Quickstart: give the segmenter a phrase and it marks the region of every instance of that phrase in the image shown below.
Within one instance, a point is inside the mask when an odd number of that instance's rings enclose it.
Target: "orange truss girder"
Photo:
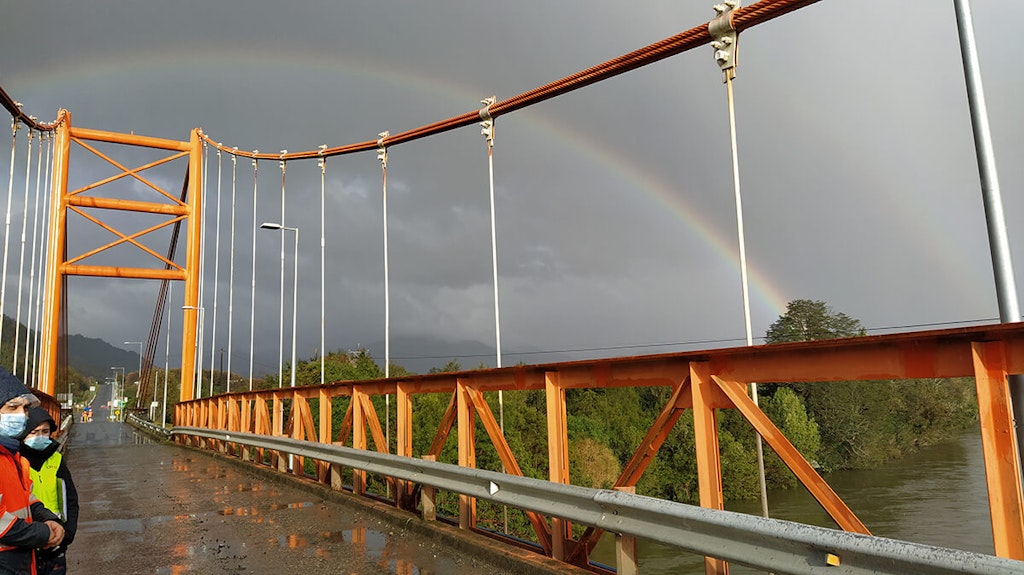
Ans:
[[[480,370],[453,374],[415,375],[390,380],[352,381],[298,388],[293,393],[309,398],[352,394],[349,414],[338,439],[344,441],[352,430],[354,447],[367,449],[366,431],[372,407],[371,396],[399,393],[400,454],[409,457],[439,455],[453,427],[458,427],[458,464],[475,468],[475,423],[477,414],[509,473],[517,473],[516,461],[482,394],[502,390],[544,390],[547,400],[550,479],[568,482],[565,398],[565,389],[631,386],[667,386],[673,391],[616,483],[622,487],[634,486],[685,410],[693,409],[701,505],[721,509],[723,504],[716,410],[737,408],[844,530],[867,533],[866,528],[747,395],[746,382],[827,382],[848,380],[895,379],[974,376],[978,383],[980,420],[997,555],[1024,560],[1024,505],[1021,494],[1020,468],[1008,400],[1007,374],[1024,373],[1024,322],[826,341],[746,347]],[[412,423],[411,396],[420,393],[447,393],[452,395],[427,454],[413,454],[409,435]],[[601,531],[589,528],[578,542],[560,538],[564,524],[552,520],[553,532],[538,530],[545,551],[564,556],[568,563],[583,564]],[[460,524],[469,529],[475,525],[475,499],[460,497]],[[705,566],[710,573],[728,573],[728,564],[710,559]],[[271,392],[257,392],[246,397],[269,397]],[[209,398],[185,404],[195,406]],[[321,422],[326,420],[321,401]],[[180,418],[190,411],[177,411]]]

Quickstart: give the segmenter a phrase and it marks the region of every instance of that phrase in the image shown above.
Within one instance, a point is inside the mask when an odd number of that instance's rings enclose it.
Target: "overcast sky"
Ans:
[[[119,0],[1,2],[0,7],[0,85],[43,121],[67,107],[75,126],[185,140],[194,126],[229,146],[267,152],[307,150],[375,139],[383,129],[396,133],[476,109],[484,96],[507,98],[701,24],[713,16],[710,2],[361,2],[248,0],[155,2]],[[994,320],[998,311],[952,1],[825,0],[743,33],[735,90],[753,334],[758,339],[794,298],[823,300],[880,333],[886,328]],[[559,354],[515,355],[519,352],[578,350],[576,357],[625,355],[745,344],[725,88],[709,47],[687,53],[498,119],[494,155],[501,331],[504,363],[548,361]],[[476,126],[389,150],[388,223],[391,337],[422,336],[495,345],[486,145]],[[329,159],[326,167],[327,348],[344,349],[384,341],[383,217],[379,163],[372,152]],[[1024,265],[1024,178],[1022,113],[1024,42],[1013,26],[1024,18],[1024,4],[1007,0],[975,0],[973,8],[1010,241],[1019,268]],[[285,224],[300,227],[298,356],[310,358],[320,345],[320,179],[315,160],[287,164]],[[156,296],[156,281],[71,278],[70,331],[113,342],[145,339]],[[206,319],[219,318],[207,326],[205,350],[227,348],[232,161],[211,150],[207,180]],[[254,188],[251,161],[240,158],[235,179],[235,284],[231,369],[242,373],[248,360]],[[276,371],[280,312],[280,235],[262,230],[257,235],[256,370]],[[257,221],[281,221],[281,170],[276,161],[258,166]],[[80,148],[72,151],[72,186],[110,173]],[[112,236],[80,219],[71,222],[72,245],[87,250]],[[287,237],[285,339],[290,342],[292,247]],[[152,176],[174,194],[180,189],[184,163]],[[395,344],[392,360],[408,364],[428,348]],[[125,184],[107,195],[153,201],[142,186]],[[145,262],[137,250],[120,252],[118,264]],[[15,194],[12,239],[20,230],[20,193]],[[180,310],[172,321],[172,347],[180,345]],[[456,355],[477,348],[462,342],[437,355]],[[126,164],[144,164],[151,155],[130,150]],[[168,236],[154,233],[149,245],[162,254]],[[139,217],[124,224],[134,231],[156,222]],[[218,203],[221,259],[214,259]],[[15,258],[7,277],[17,281]]]

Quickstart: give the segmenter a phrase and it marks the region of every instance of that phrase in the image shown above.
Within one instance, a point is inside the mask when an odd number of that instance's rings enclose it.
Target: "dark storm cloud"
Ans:
[[[277,152],[375,139],[379,131],[399,132],[474,109],[482,96],[506,98],[697,25],[711,16],[710,3],[502,3],[164,2],[24,2],[4,9],[0,27],[0,83],[41,117],[67,106],[77,125],[184,140],[197,125],[226,145]],[[995,317],[989,256],[952,8],[947,3],[859,1],[824,1],[744,33],[736,91],[747,252],[752,269],[753,336],[762,335],[788,299],[818,298],[874,327]],[[743,338],[735,221],[724,90],[708,49],[695,51],[498,119],[495,154],[496,212],[504,350],[582,348]],[[390,149],[388,207],[392,333],[493,342],[494,326],[486,147],[473,127]],[[328,348],[368,345],[384,338],[383,247],[380,166],[371,153],[329,159],[326,179]],[[1018,254],[1024,241],[1012,215],[1024,211],[1024,180],[1022,119],[1016,96],[1024,87],[1024,45],[1010,27],[1024,9],[1009,1],[973,3],[1012,245]],[[300,228],[300,356],[309,357],[319,345],[320,177],[314,161],[288,164],[286,223]],[[237,167],[234,356],[248,356],[252,237],[259,222],[280,220],[281,171],[276,161],[259,162],[258,216],[252,221],[252,163],[240,158]],[[72,330],[114,341],[137,339],[151,316],[156,283],[81,281],[72,295]],[[280,235],[262,230],[257,236],[256,345],[259,362],[276,367],[280,297]],[[231,161],[211,151],[207,188],[207,231],[213,237],[217,183],[221,184],[222,233],[229,226]],[[222,236],[218,291],[218,339],[226,337],[229,240]],[[75,23],[60,34],[39,35],[33,25],[58,21]],[[291,238],[286,250],[286,306],[290,306]],[[171,190],[180,187],[180,170],[160,180]],[[213,284],[213,240],[205,270]],[[84,244],[103,235],[81,229]]]

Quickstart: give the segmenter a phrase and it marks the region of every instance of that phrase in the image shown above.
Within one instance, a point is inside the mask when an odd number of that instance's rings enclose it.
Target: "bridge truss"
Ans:
[[[481,420],[508,473],[518,473],[517,462],[483,393],[510,390],[543,390],[546,396],[551,481],[568,484],[565,389],[624,386],[666,386],[672,395],[615,486],[633,488],[685,409],[693,409],[701,505],[719,510],[723,505],[715,410],[736,408],[793,471],[842,529],[867,534],[865,527],[760,410],[742,387],[753,382],[831,382],[866,379],[974,376],[977,384],[996,555],[1024,560],[1024,518],[1019,451],[1016,443],[1008,376],[1024,373],[1024,326],[1018,324],[823,342],[524,367],[363,382],[324,382],[318,386],[199,398],[202,309],[200,290],[204,157],[206,148],[253,161],[254,176],[259,161],[278,161],[282,171],[282,205],[286,162],[317,160],[321,166],[329,156],[376,151],[382,164],[386,198],[386,156],[389,147],[483,122],[486,131],[497,117],[712,42],[713,34],[707,24],[505,100],[484,101],[484,108],[393,135],[384,133],[376,140],[298,152],[264,153],[228,148],[196,129],[187,142],[77,128],[64,110],[52,124],[42,124],[26,114],[1,90],[0,98],[14,120],[15,141],[19,122],[38,132],[53,135],[53,155],[45,263],[41,339],[33,380],[39,390],[52,395],[62,384],[62,347],[68,276],[82,276],[160,280],[162,285],[139,375],[139,396],[146,398],[170,281],[183,281],[182,383],[175,420],[179,425],[287,436],[311,441],[348,443],[366,450],[368,428],[377,450],[392,450],[370,398],[376,395],[397,396],[397,455],[438,457],[450,430],[458,428],[458,465],[475,466],[474,420]],[[590,529],[574,540],[568,524],[527,511],[543,552],[572,563],[584,564],[600,532]],[[448,410],[428,454],[411,453],[412,396],[422,393],[450,394]],[[730,12],[728,26],[737,33],[818,0],[765,0]],[[68,254],[68,215],[81,218],[117,236],[111,243],[84,252]],[[69,167],[73,148],[101,159],[117,169],[116,174],[69,189]],[[153,267],[93,264],[88,261],[123,245],[136,247],[152,257]],[[145,213],[165,220],[136,232],[125,232],[98,215],[116,212]],[[132,168],[95,144],[158,150],[167,155]],[[156,194],[156,201],[138,201],[100,195],[106,185],[129,179]],[[185,164],[181,193],[173,193],[146,176],[145,171],[178,162]],[[163,256],[138,240],[144,235],[173,228],[169,249]],[[330,426],[333,398],[346,398],[345,423],[339,431]],[[459,524],[475,528],[474,501],[462,498]],[[394,481],[397,506],[414,506],[413,492]],[[175,263],[176,242],[183,223],[186,229],[183,264]],[[725,562],[708,559],[708,573],[727,573]],[[331,468],[317,463],[317,480],[331,482]],[[355,492],[365,490],[365,477],[356,473]],[[315,421],[309,403],[316,399],[320,418]],[[242,458],[253,457],[244,449],[231,449]],[[284,469],[284,458],[274,455],[273,463]]]

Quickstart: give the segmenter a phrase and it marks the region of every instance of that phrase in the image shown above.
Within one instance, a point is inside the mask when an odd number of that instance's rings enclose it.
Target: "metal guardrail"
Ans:
[[[443,489],[596,527],[612,532],[660,542],[689,552],[709,556],[771,572],[814,575],[923,574],[931,575],[960,574],[993,575],[1024,575],[1024,562],[968,552],[852,533],[726,511],[714,510],[632,494],[575,486],[471,468],[337,446],[255,434],[213,431],[194,427],[174,427],[170,434],[195,436],[285,452]]]
[[[154,424],[153,423],[142,419],[133,414],[128,414],[126,417],[126,421],[130,423],[167,438],[171,438],[171,430]]]

